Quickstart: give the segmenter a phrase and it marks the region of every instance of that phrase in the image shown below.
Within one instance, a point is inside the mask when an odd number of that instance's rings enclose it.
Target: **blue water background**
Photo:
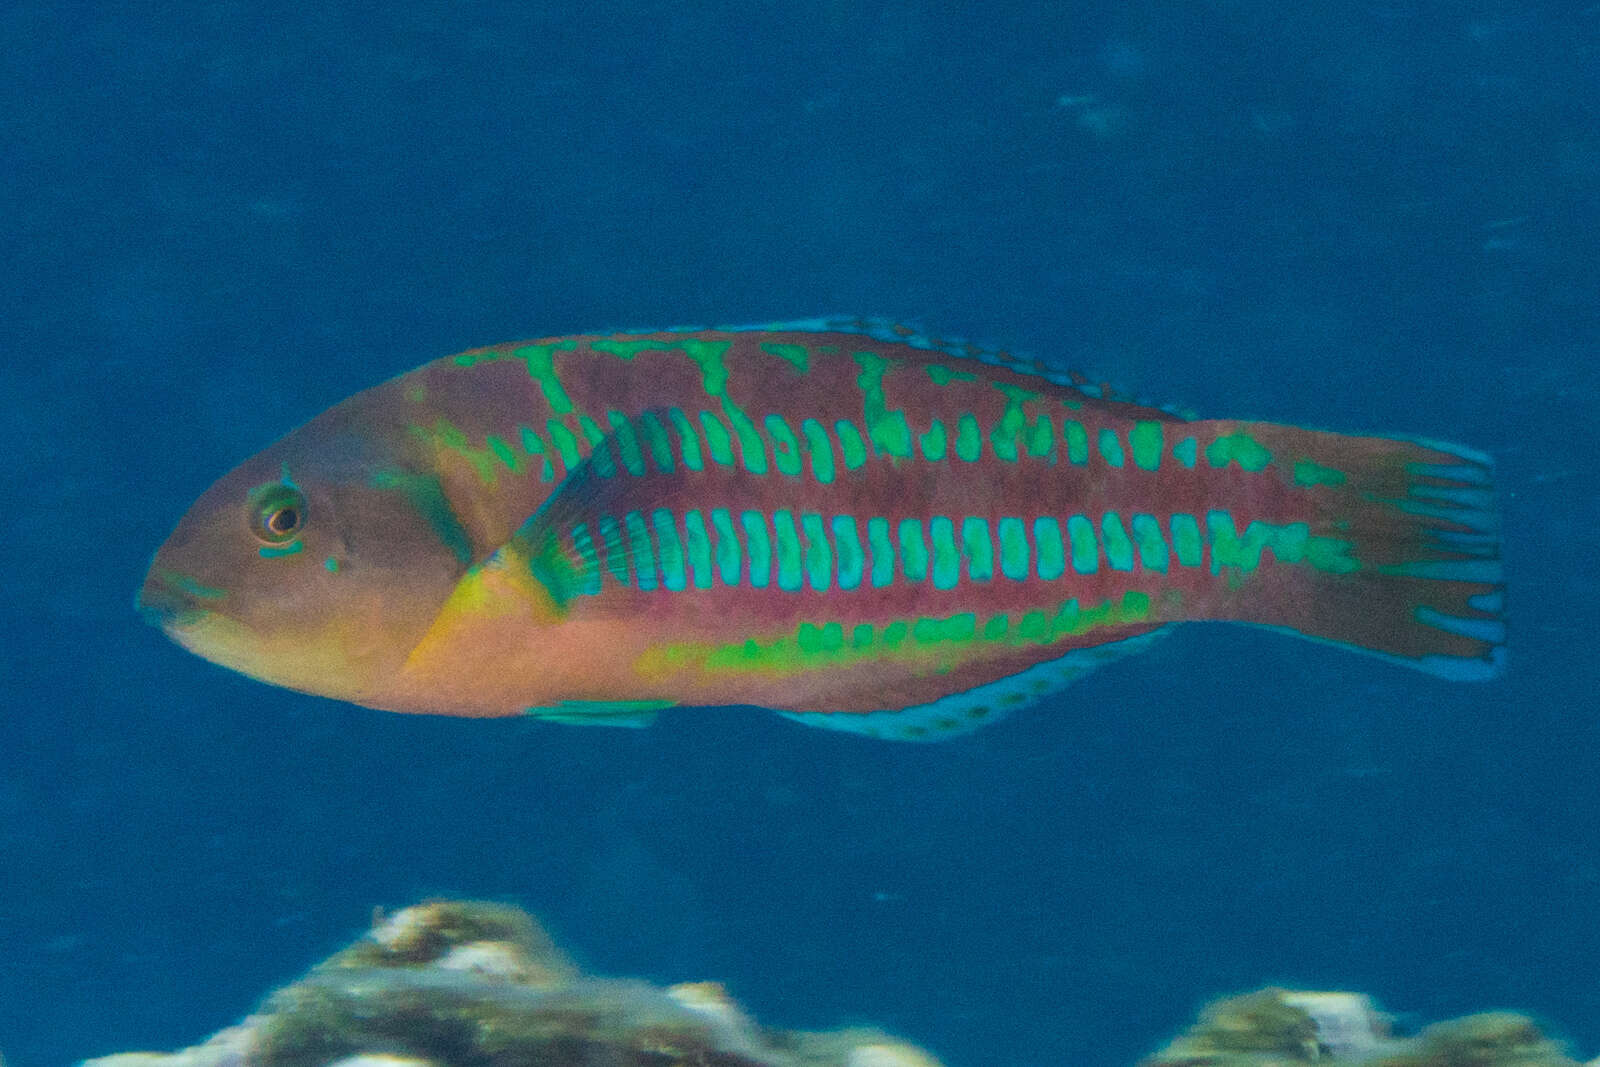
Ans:
[[[1600,823],[1596,807],[1597,273],[1600,256],[1600,6],[1589,4],[884,2],[483,4],[11,3],[0,12],[0,313],[6,617],[0,679],[0,1049],[11,1067],[198,1040],[362,929],[372,907],[465,893],[526,904],[593,970],[663,980],[719,978],[763,1021],[800,1027],[874,1021],[929,1045],[956,1066],[1131,1063],[1211,996],[1271,981],[1368,990],[1412,1020],[1505,1005],[1538,1011],[1592,1053],[1600,1048]],[[138,622],[129,603],[149,554],[195,495],[232,464],[343,396],[430,358],[477,344],[593,328],[765,320],[833,312],[887,314],[1042,355],[1204,412],[1462,440],[1499,457],[1512,585],[1512,668],[1503,682],[1461,687],[1271,633],[1196,627],[977,737],[929,747],[866,742],[739,710],[671,715],[645,732],[391,716],[262,687],[190,657]]]

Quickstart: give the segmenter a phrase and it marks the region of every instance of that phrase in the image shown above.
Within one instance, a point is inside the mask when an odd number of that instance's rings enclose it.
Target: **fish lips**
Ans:
[[[190,627],[209,616],[217,604],[226,599],[225,591],[206,586],[192,578],[160,567],[152,567],[135,599],[135,609],[145,621],[169,633]]]

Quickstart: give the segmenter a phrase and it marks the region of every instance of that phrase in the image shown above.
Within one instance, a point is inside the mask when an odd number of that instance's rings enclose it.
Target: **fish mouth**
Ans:
[[[135,599],[135,609],[145,621],[169,633],[192,626],[211,614],[214,605],[226,598],[225,591],[206,586],[190,576],[162,568],[152,568]]]

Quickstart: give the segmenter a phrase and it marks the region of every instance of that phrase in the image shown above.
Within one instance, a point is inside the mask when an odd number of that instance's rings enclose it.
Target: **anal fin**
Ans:
[[[778,712],[785,717],[806,725],[849,732],[886,740],[937,741],[967,734],[1006,717],[1012,712],[1043,701],[1104,664],[1145,650],[1167,630],[1166,626],[1108,643],[1081,648],[999,679],[922,704],[858,713],[822,712]]]

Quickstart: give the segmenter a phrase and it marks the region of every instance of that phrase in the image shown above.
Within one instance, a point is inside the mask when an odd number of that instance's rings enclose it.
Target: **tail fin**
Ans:
[[[1349,436],[1272,424],[1213,424],[1227,440],[1243,434],[1266,450],[1291,510],[1310,519],[1291,536],[1282,532],[1296,527],[1265,525],[1265,534],[1211,531],[1212,572],[1228,567],[1228,549],[1272,547],[1278,561],[1305,565],[1271,568],[1248,584],[1259,589],[1237,598],[1235,619],[1290,629],[1305,636],[1364,651],[1451,680],[1484,680],[1503,670],[1506,632],[1500,526],[1490,456],[1463,447],[1431,441]]]

